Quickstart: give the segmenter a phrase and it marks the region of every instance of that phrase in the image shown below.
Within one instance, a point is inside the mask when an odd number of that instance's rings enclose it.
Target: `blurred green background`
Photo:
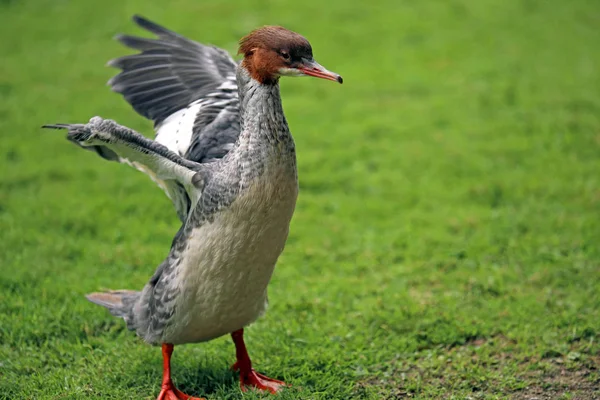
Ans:
[[[43,123],[87,121],[93,115],[112,118],[151,137],[152,127],[104,84],[116,71],[102,66],[110,59],[130,52],[111,39],[119,32],[142,34],[129,19],[136,12],[190,38],[235,52],[238,38],[262,24],[280,24],[305,35],[313,46],[316,61],[344,76],[344,86],[312,79],[282,79],[281,88],[285,111],[297,144],[301,192],[288,243],[270,286],[270,310],[246,332],[249,349],[258,370],[293,384],[279,399],[406,398],[597,398],[600,379],[600,3],[596,0],[532,0],[338,1],[248,1],[0,0],[0,399],[155,398],[160,386],[161,351],[142,344],[123,324],[84,299],[82,294],[104,288],[141,288],[166,253],[179,224],[168,198],[147,178],[131,168],[107,162],[66,142],[60,132],[39,130]],[[181,390],[212,399],[241,399],[235,374],[228,370],[235,353],[227,337],[209,343],[177,347],[174,358],[174,377]]]

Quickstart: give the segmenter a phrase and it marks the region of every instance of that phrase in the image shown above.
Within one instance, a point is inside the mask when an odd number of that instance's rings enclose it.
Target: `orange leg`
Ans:
[[[170,359],[173,352],[173,344],[162,343],[163,365],[163,376],[161,390],[156,400],[204,400],[206,399],[189,396],[183,393],[174,386],[171,378],[170,363]]]
[[[246,386],[248,386],[271,392],[273,394],[285,387],[287,383],[267,377],[257,372],[252,368],[252,364],[247,351],[243,338],[243,328],[230,334],[236,347],[236,355],[237,361],[232,367],[232,369],[240,372],[240,386],[242,391],[247,391]]]

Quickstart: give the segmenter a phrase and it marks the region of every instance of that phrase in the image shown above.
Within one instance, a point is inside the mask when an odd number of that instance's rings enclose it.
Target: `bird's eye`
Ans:
[[[280,54],[285,60],[289,60],[290,58],[290,54],[286,51],[281,51]]]

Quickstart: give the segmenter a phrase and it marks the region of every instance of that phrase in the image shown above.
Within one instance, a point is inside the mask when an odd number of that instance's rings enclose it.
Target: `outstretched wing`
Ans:
[[[188,160],[171,151],[161,144],[147,138],[135,131],[120,125],[111,120],[105,120],[99,117],[93,117],[88,124],[51,124],[42,126],[45,128],[64,129],[68,131],[67,138],[82,147],[97,150],[102,147],[104,153],[108,153],[117,161],[130,164],[143,171],[163,187],[174,203],[181,220],[183,221],[188,213],[192,204],[196,204],[200,196],[202,189],[203,180],[200,174],[201,164]]]
[[[240,134],[239,103],[236,75],[237,65],[225,50],[195,42],[139,16],[134,16],[133,20],[141,27],[157,35],[156,39],[120,35],[116,38],[125,45],[141,52],[111,60],[108,65],[120,68],[121,72],[109,81],[112,90],[122,94],[137,112],[154,121],[157,134],[154,140],[182,158],[199,163],[212,162],[225,156],[230,150]],[[81,146],[95,152],[105,159],[131,165],[150,176],[166,193],[173,202],[181,221],[187,216],[190,200],[185,191],[176,181],[159,179],[147,166],[119,155],[103,144]]]
[[[121,73],[110,80],[109,84],[115,92],[121,93],[137,112],[154,121],[157,134],[155,140],[182,156],[200,163],[213,161],[222,158],[232,147],[240,133],[238,89],[235,75],[237,65],[227,52],[218,48],[197,43],[139,16],[134,16],[133,20],[141,27],[157,35],[157,40],[126,35],[117,36],[118,40],[128,47],[141,51],[141,53],[110,60],[109,65],[122,69]]]

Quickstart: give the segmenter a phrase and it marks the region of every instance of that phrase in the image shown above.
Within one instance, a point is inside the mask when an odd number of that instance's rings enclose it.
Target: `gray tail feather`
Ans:
[[[129,290],[113,290],[115,291],[97,292],[86,295],[86,297],[89,301],[107,308],[113,316],[123,318],[127,323],[128,329],[133,329],[134,315],[133,313],[134,307],[142,292],[138,292]]]

